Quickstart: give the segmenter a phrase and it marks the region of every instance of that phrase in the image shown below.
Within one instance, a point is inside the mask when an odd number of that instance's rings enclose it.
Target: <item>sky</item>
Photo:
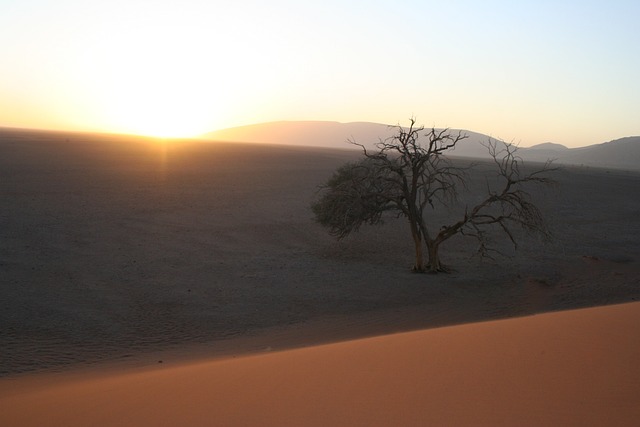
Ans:
[[[279,120],[367,121],[401,125],[413,116],[421,125],[471,130],[527,146],[550,141],[573,147],[590,145],[640,133],[640,1],[544,1],[494,1],[324,0],[320,1],[248,0],[0,0],[0,126],[95,131],[188,137],[223,128]]]

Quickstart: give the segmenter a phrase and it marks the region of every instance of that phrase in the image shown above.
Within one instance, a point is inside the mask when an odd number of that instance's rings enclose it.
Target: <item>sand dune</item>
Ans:
[[[249,425],[272,426],[358,426],[421,425],[526,426],[555,425],[569,426],[636,425],[640,412],[640,337],[637,326],[640,322],[640,303],[619,305],[404,333],[248,357],[157,368],[107,375],[95,372],[70,379],[60,375],[10,380],[0,383],[0,424],[8,426],[210,426]]]

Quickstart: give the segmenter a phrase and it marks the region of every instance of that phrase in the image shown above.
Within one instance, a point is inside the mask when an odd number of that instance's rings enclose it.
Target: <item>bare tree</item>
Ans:
[[[376,143],[376,151],[370,151],[363,145],[354,141],[349,141],[362,148],[364,156],[360,161],[346,164],[339,168],[321,189],[320,197],[311,205],[317,222],[328,228],[331,234],[342,238],[359,229],[362,224],[380,224],[385,212],[392,211],[408,220],[415,251],[414,272],[439,272],[448,270],[440,261],[439,250],[441,244],[458,233],[478,239],[479,254],[489,256],[494,249],[488,244],[487,230],[497,227],[517,246],[512,227],[519,227],[529,232],[547,234],[541,212],[532,202],[524,187],[529,184],[543,184],[553,182],[545,173],[552,170],[549,162],[533,172],[524,173],[521,166],[522,160],[516,155],[517,147],[506,143],[489,141],[486,146],[496,168],[496,185],[488,185],[481,202],[472,207],[466,207],[464,213],[458,221],[435,228],[428,225],[429,213],[436,208],[448,206],[456,200],[461,189],[465,189],[468,178],[467,169],[453,164],[444,154],[468,137],[460,132],[431,129],[425,132],[424,126],[417,126],[414,118],[407,129],[397,126],[394,136]],[[425,263],[424,248],[428,259]],[[424,144],[419,140],[426,137]]]

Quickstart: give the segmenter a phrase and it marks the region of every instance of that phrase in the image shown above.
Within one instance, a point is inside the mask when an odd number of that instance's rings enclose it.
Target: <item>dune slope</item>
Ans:
[[[640,321],[640,302],[621,305],[578,310],[405,333],[261,355],[111,375],[91,374],[72,379],[59,375],[0,381],[0,424],[15,426],[110,426],[313,425],[635,425],[640,414],[640,338],[637,327]]]

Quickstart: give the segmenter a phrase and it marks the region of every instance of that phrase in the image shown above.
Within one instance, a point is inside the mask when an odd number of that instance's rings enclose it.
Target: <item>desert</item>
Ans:
[[[442,258],[454,268],[450,274],[411,274],[411,244],[403,218],[390,217],[383,226],[366,228],[339,242],[314,222],[309,206],[319,187],[339,165],[360,156],[354,149],[198,140],[167,140],[120,135],[4,129],[0,129],[0,425],[410,425],[439,424],[462,425],[632,425],[640,414],[639,325],[640,271],[640,173],[622,168],[565,165],[554,174],[558,185],[532,192],[552,231],[552,240],[542,241],[522,236],[518,250],[503,247],[508,256],[485,261],[473,257],[474,244],[461,236],[447,243]]]

